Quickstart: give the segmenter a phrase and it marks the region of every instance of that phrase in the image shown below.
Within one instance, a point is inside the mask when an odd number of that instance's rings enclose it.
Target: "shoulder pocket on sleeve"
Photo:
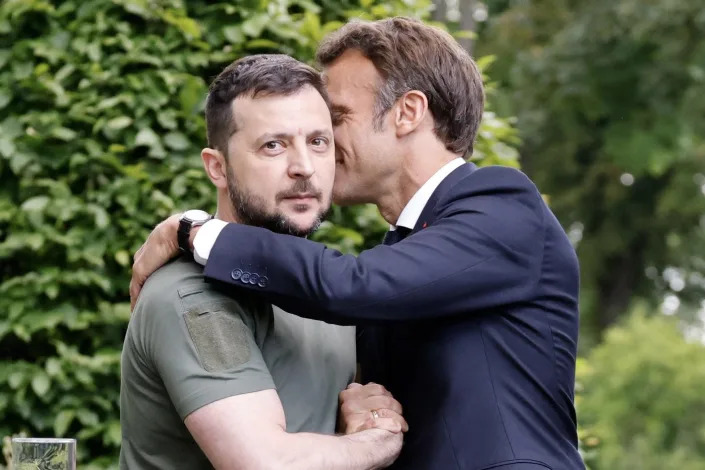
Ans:
[[[239,309],[231,310],[221,302],[207,302],[198,306],[188,309],[183,315],[186,326],[202,367],[209,372],[221,372],[237,368],[248,362],[250,358],[251,339],[252,333],[239,316]]]

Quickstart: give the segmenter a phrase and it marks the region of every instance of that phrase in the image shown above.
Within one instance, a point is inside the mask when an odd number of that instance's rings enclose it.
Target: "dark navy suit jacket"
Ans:
[[[229,224],[217,239],[204,272],[208,278],[259,292],[288,312],[333,323],[362,325],[358,353],[365,378],[384,384],[402,404],[410,429],[394,469],[533,470],[571,470],[584,468],[578,449],[574,403],[574,376],[578,330],[578,263],[574,249],[533,183],[522,172],[502,167],[480,168],[468,163],[454,170],[436,189],[410,235],[392,246],[381,245],[355,256],[344,255],[321,244],[249,226]]]

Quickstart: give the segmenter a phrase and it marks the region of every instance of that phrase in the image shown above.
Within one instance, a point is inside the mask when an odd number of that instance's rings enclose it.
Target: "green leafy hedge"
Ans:
[[[664,469],[697,470],[705,468],[705,396],[702,391],[705,380],[705,346],[700,342],[686,342],[674,319],[661,316],[646,317],[645,311],[637,310],[632,317],[607,331],[604,342],[593,350],[586,361],[578,361],[578,414],[581,427],[581,440],[590,470],[660,470]]]
[[[168,0],[4,0],[0,12],[0,437],[20,433],[36,436],[72,436],[78,438],[81,468],[114,467],[120,443],[118,399],[120,350],[129,313],[127,286],[132,255],[155,223],[177,210],[190,207],[214,208],[214,190],[205,177],[198,155],[206,140],[202,110],[208,82],[229,62],[247,53],[279,51],[310,61],[320,38],[350,17],[377,18],[401,13],[423,18],[429,11],[429,0],[372,1],[246,0],[224,2]],[[385,227],[373,206],[342,210],[337,208],[317,237],[346,251],[358,250],[380,240]],[[478,154],[485,162],[516,164],[513,127],[488,113],[478,145]]]

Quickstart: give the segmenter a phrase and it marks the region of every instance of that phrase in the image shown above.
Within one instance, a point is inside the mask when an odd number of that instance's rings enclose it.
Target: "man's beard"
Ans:
[[[260,197],[240,191],[233,175],[231,168],[227,168],[227,180],[228,192],[234,216],[239,223],[266,228],[276,233],[287,234],[302,237],[307,237],[317,230],[328,214],[329,208],[324,208],[320,211],[313,224],[307,229],[301,229],[293,224],[285,215],[278,211],[272,212],[267,212],[264,201]],[[320,192],[315,189],[309,180],[297,180],[290,190],[277,194],[277,201],[298,194],[306,193],[315,194],[320,201],[322,196]]]

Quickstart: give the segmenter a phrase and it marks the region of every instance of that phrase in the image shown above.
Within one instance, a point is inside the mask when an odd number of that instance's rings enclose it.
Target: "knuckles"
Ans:
[[[349,415],[355,413],[355,406],[349,401],[343,401],[343,402],[340,407],[340,410],[343,415]]]

